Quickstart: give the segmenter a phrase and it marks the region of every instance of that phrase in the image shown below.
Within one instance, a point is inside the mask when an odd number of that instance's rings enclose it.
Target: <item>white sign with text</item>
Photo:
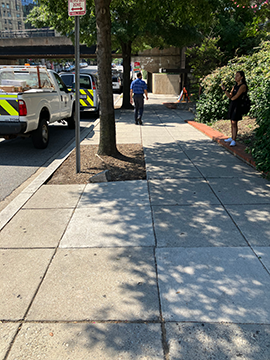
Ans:
[[[85,15],[86,11],[86,0],[68,0],[68,15],[71,16],[76,16]]]

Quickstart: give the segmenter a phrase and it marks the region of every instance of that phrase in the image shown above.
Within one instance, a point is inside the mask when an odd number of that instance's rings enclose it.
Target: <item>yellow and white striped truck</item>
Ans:
[[[74,129],[75,125],[74,112],[75,114],[74,94],[70,93],[58,74],[41,66],[8,66],[0,66],[0,136],[9,139],[19,136],[31,136],[34,146],[43,149],[47,147],[49,140],[49,124],[58,121],[65,119],[69,127]]]
[[[97,78],[93,74],[84,72],[80,74],[80,111],[82,112],[87,110],[92,111],[97,115],[99,114],[99,100],[97,82]],[[62,79],[70,91],[75,90],[74,86],[75,86],[75,72],[63,72],[59,74]]]

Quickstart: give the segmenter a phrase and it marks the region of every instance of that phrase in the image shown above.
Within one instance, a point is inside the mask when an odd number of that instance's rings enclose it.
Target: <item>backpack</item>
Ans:
[[[251,102],[249,97],[247,93],[244,93],[244,94],[241,101],[241,111],[242,115],[247,115],[250,110],[251,106]]]

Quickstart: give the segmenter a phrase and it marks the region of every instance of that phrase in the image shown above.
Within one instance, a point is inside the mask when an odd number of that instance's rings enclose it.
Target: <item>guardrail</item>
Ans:
[[[54,29],[47,28],[44,28],[40,29],[35,29],[15,30],[8,30],[0,31],[0,39],[17,38],[22,38],[41,37],[54,37],[56,36],[55,31]]]

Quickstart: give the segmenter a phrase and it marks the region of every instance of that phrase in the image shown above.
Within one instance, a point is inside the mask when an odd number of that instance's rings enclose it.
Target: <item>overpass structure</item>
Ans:
[[[48,29],[35,29],[31,30],[18,31],[4,32],[0,32],[0,60],[13,60],[31,58],[74,58],[74,46],[72,42],[69,38],[56,35],[54,30]],[[85,45],[80,45],[80,49],[81,57],[96,57],[96,45],[89,47]]]

